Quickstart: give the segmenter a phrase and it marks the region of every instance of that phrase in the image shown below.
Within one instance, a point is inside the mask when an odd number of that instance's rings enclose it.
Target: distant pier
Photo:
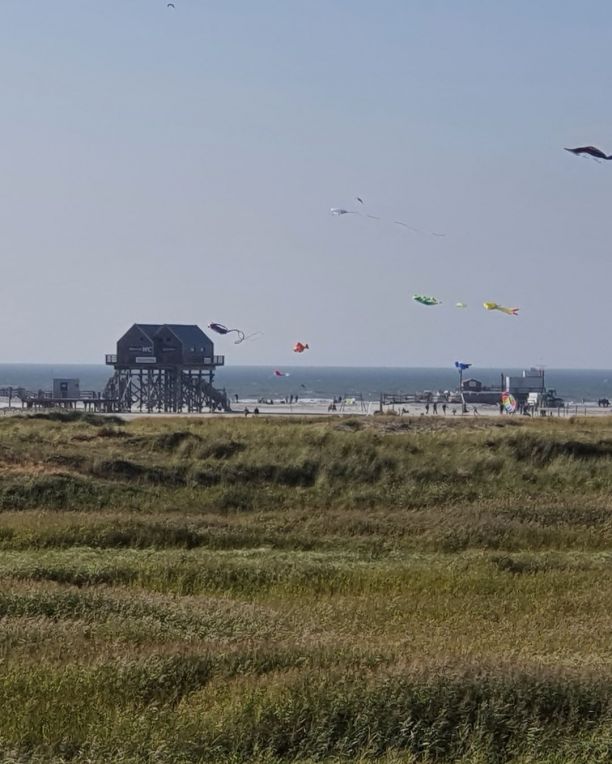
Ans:
[[[7,399],[10,408],[19,408],[33,410],[52,408],[77,409],[88,411],[103,412],[108,411],[113,402],[102,397],[101,393],[94,391],[80,391],[79,395],[74,397],[56,396],[50,391],[30,391],[23,387],[6,386],[0,388],[0,398]]]

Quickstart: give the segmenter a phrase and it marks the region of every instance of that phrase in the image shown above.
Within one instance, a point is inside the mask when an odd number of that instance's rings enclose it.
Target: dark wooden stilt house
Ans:
[[[106,386],[104,397],[109,403],[109,410],[125,412],[135,410],[153,412],[200,412],[207,409],[229,409],[229,403],[225,393],[214,388],[213,383],[216,368],[224,364],[224,356],[214,355],[214,343],[197,325],[163,324],[143,324],[133,325],[118,341],[116,354],[106,355],[106,363],[114,367],[115,373]]]

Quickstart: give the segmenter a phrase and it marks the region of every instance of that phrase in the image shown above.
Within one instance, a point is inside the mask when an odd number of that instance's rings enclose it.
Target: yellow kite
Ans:
[[[515,316],[518,315],[519,308],[515,307],[506,307],[498,304],[494,302],[484,302],[483,305],[486,310],[497,310],[507,314]]]

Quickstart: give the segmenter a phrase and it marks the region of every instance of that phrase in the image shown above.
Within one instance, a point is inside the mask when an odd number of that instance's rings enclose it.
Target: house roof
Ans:
[[[137,328],[140,332],[148,337],[152,341],[157,334],[164,328],[170,330],[185,347],[201,347],[212,342],[202,330],[196,325],[166,324],[157,324],[135,323],[132,328]]]
[[[133,325],[138,328],[140,331],[146,335],[152,340],[157,331],[161,328],[162,324],[150,324],[138,323]]]
[[[164,324],[160,329],[164,327],[170,329],[175,336],[179,339],[184,346],[194,346],[199,347],[211,342],[199,326],[195,325]]]

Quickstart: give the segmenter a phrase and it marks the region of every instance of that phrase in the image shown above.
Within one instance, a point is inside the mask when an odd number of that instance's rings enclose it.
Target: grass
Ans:
[[[0,422],[0,759],[9,762],[398,762],[608,762],[612,755],[612,426],[607,420],[434,420],[400,418],[248,420],[147,418],[127,423],[114,417],[52,414],[9,418]]]

